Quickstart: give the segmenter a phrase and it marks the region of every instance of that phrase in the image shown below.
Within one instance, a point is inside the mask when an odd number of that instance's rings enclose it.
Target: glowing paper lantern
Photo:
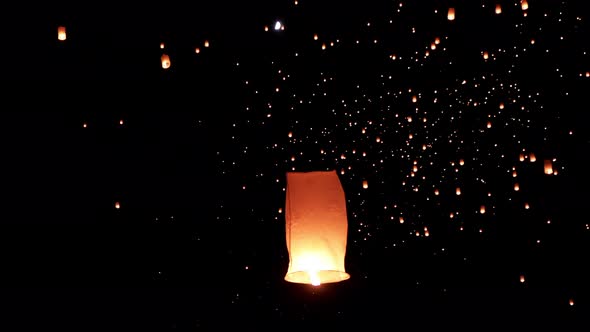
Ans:
[[[63,26],[59,26],[58,29],[58,40],[63,41],[67,40],[66,39],[66,28]]]
[[[455,9],[453,8],[449,8],[448,11],[447,18],[450,22],[451,21],[455,20]]]
[[[285,214],[286,226],[286,242],[290,261],[285,280],[294,283],[310,284],[315,286],[325,283],[339,282],[350,278],[344,267],[347,238],[347,221],[346,202],[343,188],[335,171],[316,171],[314,172],[288,172]]]
[[[167,54],[163,54],[161,57],[161,61],[162,67],[163,69],[167,69],[170,68],[171,65],[170,58]]]
[[[550,160],[544,160],[544,173],[548,175],[551,175],[555,172],[553,172],[552,161]]]
[[[534,153],[530,153],[529,157],[529,161],[532,162],[536,162],[536,157]]]
[[[528,1],[526,0],[522,0],[521,3],[521,9],[523,10],[527,10],[529,6],[528,5]]]
[[[500,4],[497,4],[495,8],[495,13],[497,14],[501,14],[502,12],[502,8]]]

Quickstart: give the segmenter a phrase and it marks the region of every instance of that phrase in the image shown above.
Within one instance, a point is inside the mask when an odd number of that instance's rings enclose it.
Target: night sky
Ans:
[[[590,220],[588,216],[590,129],[587,120],[590,79],[590,14],[583,1],[529,0],[526,11],[520,0],[320,1],[176,1],[123,4],[114,1],[2,5],[2,22],[0,142],[0,326],[1,330],[150,331],[246,330],[357,329],[371,331],[440,330],[590,330]],[[346,268],[352,279],[316,287],[285,282],[289,258],[285,242],[285,172],[337,170],[346,195],[348,220]],[[65,26],[67,39],[58,41],[58,26]],[[169,55],[171,68],[162,68],[161,56]],[[446,18],[450,7],[455,9],[455,20]]]

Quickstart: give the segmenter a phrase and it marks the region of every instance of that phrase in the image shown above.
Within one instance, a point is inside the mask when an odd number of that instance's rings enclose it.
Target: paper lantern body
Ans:
[[[454,8],[450,8],[448,9],[447,18],[450,22],[451,21],[455,20],[455,10]]]
[[[167,54],[163,54],[161,57],[161,61],[162,67],[163,69],[167,69],[170,68],[171,64],[170,58]]]
[[[58,40],[63,41],[65,41],[67,37],[66,36],[66,28],[63,26],[59,26],[58,29]]]
[[[552,161],[550,160],[544,160],[544,173],[547,175],[552,175],[554,171],[553,170]]]
[[[347,239],[347,216],[345,195],[336,171],[318,171],[314,172],[288,172],[285,215],[286,223],[286,242],[290,261],[285,280],[289,282],[317,285],[342,281],[350,278],[349,274],[345,272],[345,258]]]

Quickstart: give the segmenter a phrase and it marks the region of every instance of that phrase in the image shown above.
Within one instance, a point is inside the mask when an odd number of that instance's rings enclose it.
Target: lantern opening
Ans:
[[[284,279],[289,282],[307,284],[318,286],[322,284],[338,282],[349,279],[350,275],[346,273],[344,264],[347,238],[347,223],[346,202],[343,189],[337,175],[336,171],[319,171],[315,172],[287,172],[287,188],[285,214],[286,226],[286,242],[289,255],[289,267]]]

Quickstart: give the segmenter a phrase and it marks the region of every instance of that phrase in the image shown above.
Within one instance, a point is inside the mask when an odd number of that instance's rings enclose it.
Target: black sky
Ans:
[[[587,11],[582,1],[530,0],[526,18],[518,1],[403,1],[301,1],[297,6],[291,1],[175,2],[122,4],[116,2],[19,4],[5,5],[0,15],[4,43],[1,55],[0,170],[0,283],[1,325],[6,331],[39,329],[80,330],[203,330],[334,327],[385,330],[545,328],[587,330],[590,295],[588,285],[589,222],[587,218],[589,143],[586,109],[589,81]],[[288,261],[284,237],[284,175],[293,168],[299,171],[337,169],[348,200],[349,234],[346,264],[351,280],[317,288],[284,282]],[[543,175],[543,160],[553,158],[558,175]],[[164,53],[171,56],[172,68],[163,70],[159,58]],[[57,41],[57,26],[67,26],[67,41]],[[456,7],[457,19],[449,23],[445,11]],[[272,30],[277,19],[285,25],[285,31]],[[502,4],[502,15],[493,14],[496,3]],[[530,163],[530,151],[539,159]],[[528,160],[517,161],[522,152]]]

